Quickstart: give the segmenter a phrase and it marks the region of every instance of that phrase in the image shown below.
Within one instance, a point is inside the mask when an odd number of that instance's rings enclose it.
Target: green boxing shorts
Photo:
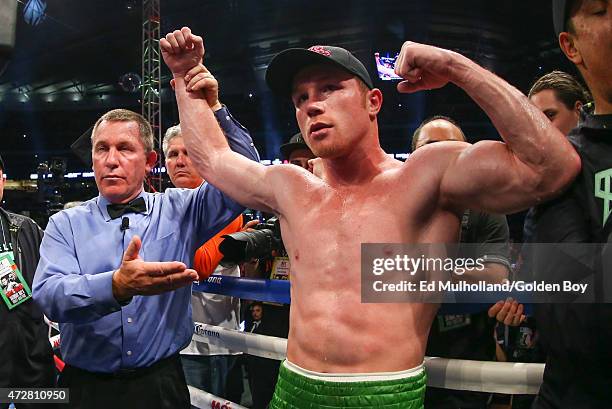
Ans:
[[[275,392],[268,409],[281,409],[350,408],[358,409],[369,408],[402,409],[423,409],[426,383],[426,374],[422,365],[409,370],[398,372],[362,374],[331,374],[314,372],[299,367],[286,360],[281,365]]]

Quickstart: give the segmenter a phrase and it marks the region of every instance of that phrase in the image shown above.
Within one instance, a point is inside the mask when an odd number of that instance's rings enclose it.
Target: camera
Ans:
[[[256,258],[258,259],[268,257],[275,250],[285,253],[285,250],[281,235],[280,223],[277,217],[273,217],[253,227],[254,231],[248,232],[239,232],[222,236],[224,239],[219,246],[219,249],[224,256],[222,262],[236,264]]]

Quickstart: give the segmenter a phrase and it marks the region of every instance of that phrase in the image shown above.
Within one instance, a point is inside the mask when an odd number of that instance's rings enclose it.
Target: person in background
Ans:
[[[181,360],[187,384],[228,400],[227,389],[228,377],[232,370],[240,353],[219,345],[193,341],[181,352]],[[191,295],[193,321],[236,330],[239,330],[240,300],[235,297],[195,291]],[[193,167],[181,135],[180,124],[166,130],[162,145],[167,172],[173,185],[179,188],[194,189],[205,182]],[[234,233],[242,229],[243,219],[241,214],[227,226],[197,250],[194,256],[194,269],[202,276],[217,275],[240,276],[240,268],[236,265],[220,265],[223,255],[218,248],[223,235]]]
[[[481,311],[469,314],[439,314],[433,321],[429,335],[426,352],[427,356],[485,361],[494,360],[496,345],[493,335],[496,320],[489,318],[487,311],[488,305],[483,305]],[[509,256],[509,231],[506,216],[466,209],[461,220],[459,255],[473,259],[483,258],[485,267],[482,271],[469,271],[460,276],[470,282],[475,282],[485,279],[493,279],[499,282],[508,276],[510,267]],[[455,121],[449,117],[438,115],[423,121],[413,134],[412,147],[416,150],[428,144],[444,141],[456,141],[467,142],[464,133]],[[486,409],[491,394],[427,387],[425,398],[425,408],[456,409],[463,408]]]
[[[561,71],[553,71],[542,76],[535,81],[528,94],[529,100],[543,112],[560,131],[567,135],[578,125],[582,110],[588,108],[593,101],[589,91],[576,78],[569,74]],[[524,306],[514,301],[508,301],[503,303],[499,303],[490,309],[490,316],[495,317],[500,324],[505,324],[504,328],[500,329],[499,342],[504,348],[507,360],[513,362],[546,362],[546,353],[540,340],[540,331],[534,315],[524,314]],[[526,216],[523,231],[523,242],[527,243],[522,254],[522,262],[516,274],[520,279],[532,279],[533,255],[528,243],[532,243],[535,229],[536,208],[530,208]],[[514,395],[512,398],[513,408],[520,409],[529,409],[536,397],[532,395]]]
[[[280,361],[251,355],[247,355],[247,368],[250,388],[253,401],[252,409],[264,409],[268,407],[273,395],[279,373]],[[269,317],[266,313],[269,306],[259,302],[254,302],[250,304],[251,321],[250,326],[246,329],[250,332],[258,334],[286,338],[286,334],[279,332],[279,325],[275,322],[275,317]]]
[[[22,388],[27,387],[50,388],[55,386],[56,375],[52,349],[48,339],[48,327],[45,323],[42,312],[32,300],[30,291],[39,257],[39,247],[44,233],[31,218],[9,212],[2,207],[5,181],[5,165],[0,155],[0,278],[3,293],[11,292],[11,296],[2,299],[0,309],[0,388]],[[53,404],[19,403],[16,409],[25,409],[54,408]],[[0,408],[4,409],[9,406],[0,402]],[[15,273],[14,267],[18,268],[19,274]]]
[[[315,156],[305,142],[301,133],[294,134],[288,142],[280,146],[281,153],[284,159],[288,160],[289,165],[290,164],[296,165],[308,170],[309,168],[309,160],[315,159]]]
[[[60,386],[71,388],[69,408],[165,408],[188,407],[190,399],[178,353],[189,343],[193,333],[191,314],[191,283],[200,276],[190,267],[196,249],[237,217],[245,209],[206,182],[195,189],[168,189],[162,195],[144,192],[143,181],[156,163],[157,155],[153,148],[153,134],[150,124],[139,114],[126,110],[112,110],[100,117],[92,131],[92,155],[95,178],[100,194],[80,206],[59,212],[50,218],[41,246],[41,256],[33,284],[33,298],[49,318],[59,323],[62,336],[61,352],[66,364],[59,381]],[[232,147],[251,160],[258,161],[259,157],[248,132],[222,107],[214,113]],[[210,98],[217,94],[202,93],[201,97],[216,105]]]
[[[570,408],[591,409],[609,407],[612,384],[612,351],[608,342],[612,337],[612,309],[609,283],[611,260],[610,242],[612,238],[612,223],[610,215],[612,168],[612,74],[609,69],[612,58],[612,0],[552,0],[554,26],[561,51],[576,67],[593,97],[593,104],[583,107],[577,127],[570,132],[568,137],[580,156],[582,165],[580,173],[562,196],[536,207],[534,243],[589,243],[588,245],[572,244],[573,255],[558,251],[545,257],[534,257],[534,270],[544,277],[577,282],[576,277],[582,276],[584,281],[594,283],[589,303],[555,304],[534,304],[534,312],[540,333],[540,339],[547,355],[543,381],[533,407],[537,409],[561,409]]]

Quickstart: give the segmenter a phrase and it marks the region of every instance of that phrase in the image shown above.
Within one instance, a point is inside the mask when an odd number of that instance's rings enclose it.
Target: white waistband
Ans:
[[[356,373],[322,373],[309,370],[302,368],[286,359],[282,363],[288,369],[303,376],[313,379],[334,382],[350,382],[373,381],[377,381],[398,380],[412,377],[420,375],[424,372],[424,368],[423,364],[411,369],[401,371],[393,372]]]

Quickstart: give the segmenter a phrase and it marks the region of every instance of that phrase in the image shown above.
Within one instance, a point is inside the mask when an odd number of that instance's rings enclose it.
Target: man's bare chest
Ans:
[[[373,187],[350,191],[329,189],[313,195],[306,200],[296,201],[294,210],[287,219],[285,229],[293,236],[298,233],[301,241],[318,242],[360,243],[371,242],[401,242],[411,235],[411,231],[416,231],[427,217],[427,201],[416,189],[410,198],[410,189],[401,189],[390,186]]]

